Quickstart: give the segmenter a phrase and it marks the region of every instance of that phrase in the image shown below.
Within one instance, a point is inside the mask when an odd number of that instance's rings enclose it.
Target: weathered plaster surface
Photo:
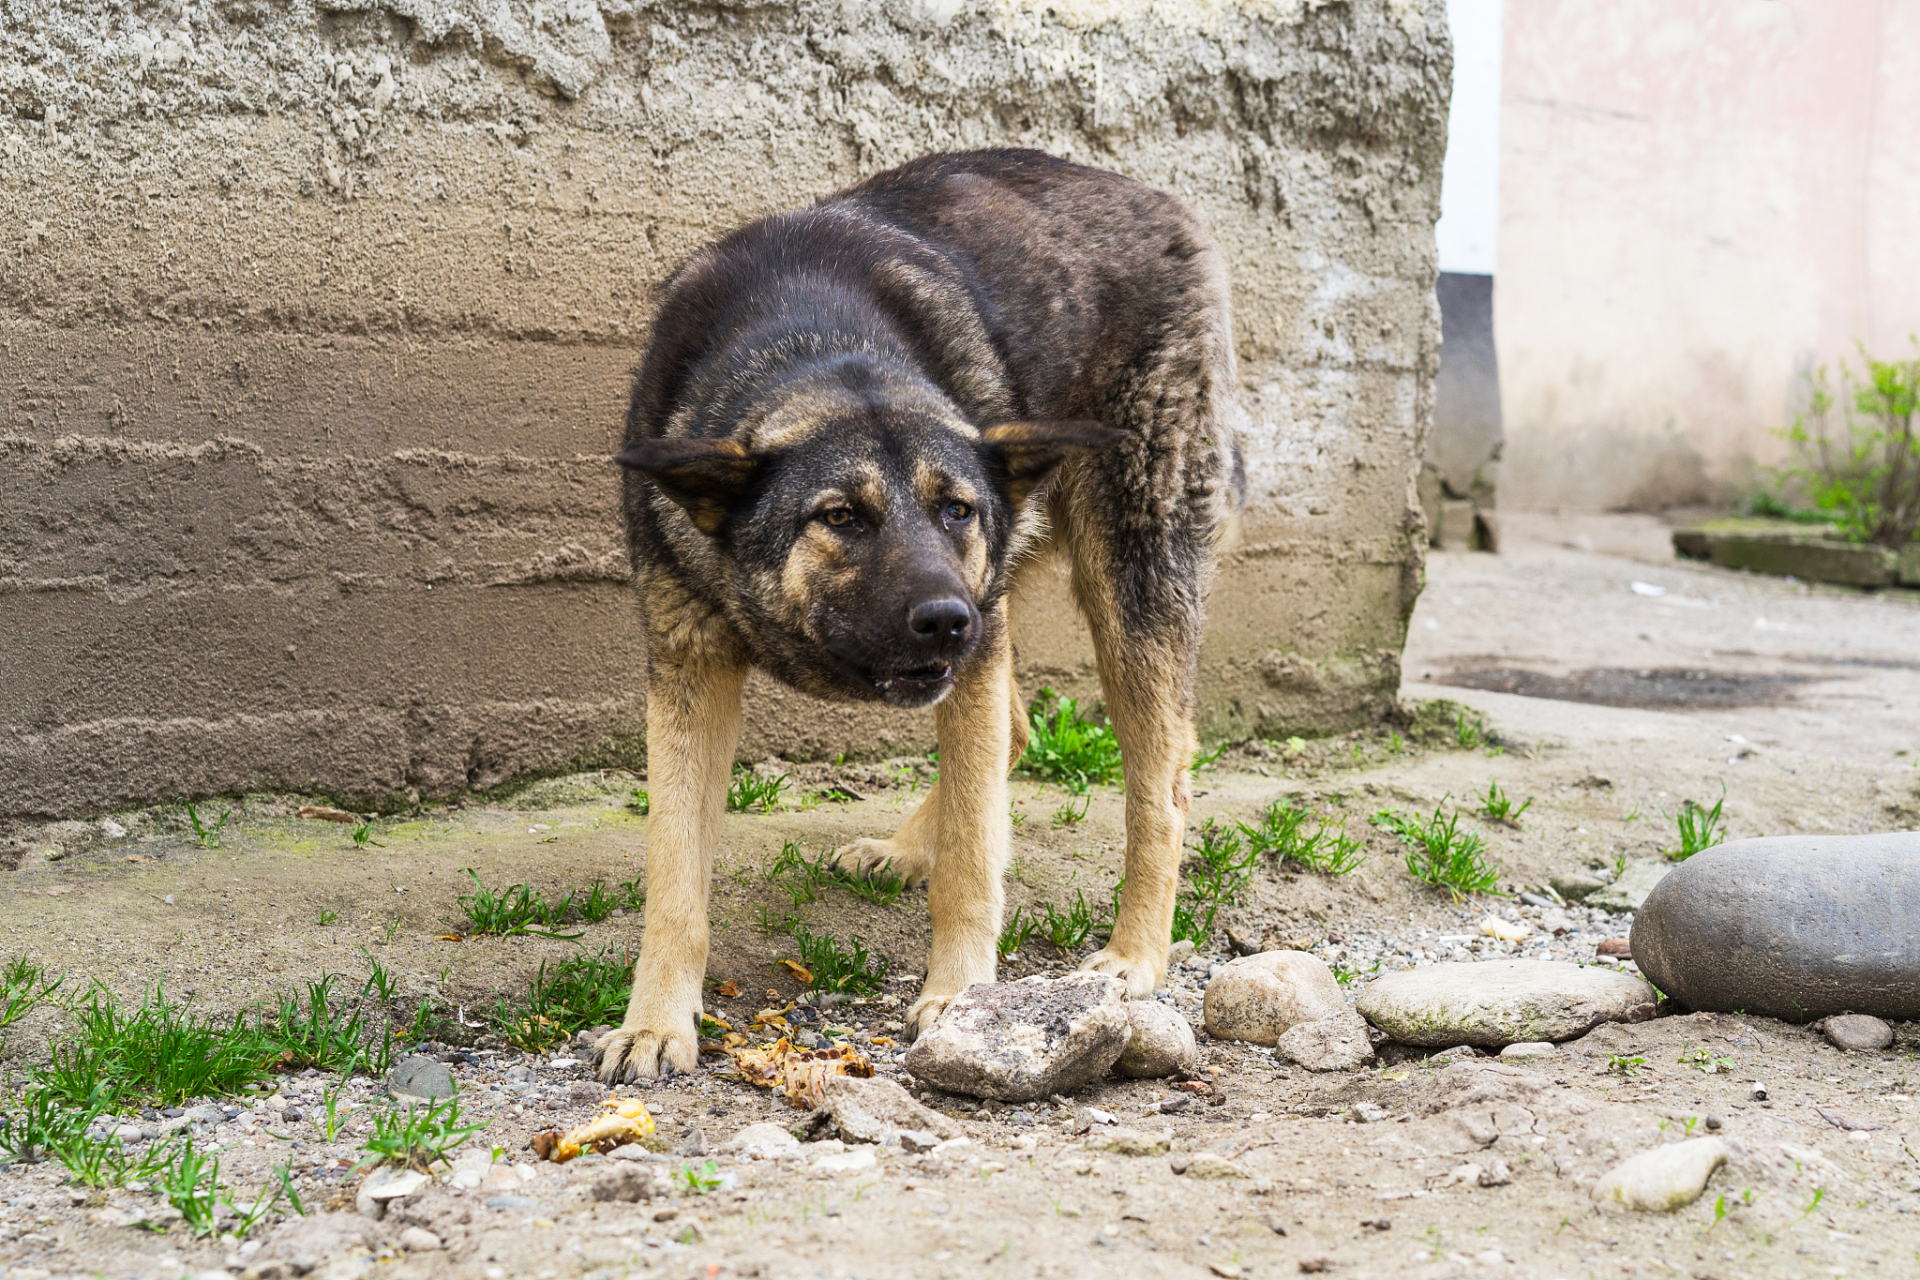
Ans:
[[[1202,681],[1207,734],[1335,727],[1377,715],[1390,699],[1421,562],[1411,479],[1432,407],[1434,238],[1449,55],[1439,3],[1222,3],[1205,0],[933,0],[878,5],[250,0],[136,6],[0,4],[0,813],[57,816],[138,800],[278,785],[359,797],[490,785],[583,759],[639,761],[643,651],[621,551],[610,450],[655,285],[680,257],[728,227],[933,148],[1027,144],[1138,175],[1203,207],[1233,256],[1253,495],[1244,538],[1219,577]],[[929,741],[929,717],[819,706],[762,682],[751,691],[744,754],[894,753]],[[1054,574],[1039,573],[1018,601],[1023,678],[1090,692],[1093,668]]]

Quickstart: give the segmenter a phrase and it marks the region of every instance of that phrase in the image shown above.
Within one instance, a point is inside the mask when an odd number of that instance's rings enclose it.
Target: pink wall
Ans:
[[[1879,354],[1900,353],[1920,324],[1920,13],[1920,0],[1527,0],[1506,5],[1496,317],[1507,441],[1502,506],[1648,507],[1740,497],[1782,449],[1769,430],[1791,420],[1803,369],[1851,351],[1856,336]]]

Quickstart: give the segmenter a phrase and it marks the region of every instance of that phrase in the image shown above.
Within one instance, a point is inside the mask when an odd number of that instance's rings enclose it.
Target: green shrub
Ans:
[[[1826,365],[1807,375],[1810,407],[1783,433],[1795,450],[1795,463],[1781,470],[1781,484],[1804,490],[1817,510],[1828,515],[1849,540],[1900,550],[1920,537],[1920,439],[1914,432],[1916,408],[1920,406],[1920,339],[1916,339],[1916,358],[1903,361],[1877,361],[1860,348],[1865,371],[1858,373],[1844,360],[1839,364],[1837,389]]]

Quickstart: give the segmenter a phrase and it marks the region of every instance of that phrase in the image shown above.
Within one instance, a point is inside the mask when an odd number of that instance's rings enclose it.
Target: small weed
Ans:
[[[1405,740],[1397,731],[1389,731],[1387,749],[1390,754],[1400,754],[1405,750],[1406,744]]]
[[[1251,882],[1252,872],[1261,853],[1257,847],[1243,847],[1242,831],[1237,826],[1230,828],[1210,818],[1199,830],[1198,861],[1189,874],[1192,892],[1197,899],[1223,905],[1232,904]]]
[[[1728,1214],[1729,1209],[1725,1195],[1721,1194],[1717,1197],[1714,1207],[1714,1222],[1706,1229],[1709,1233],[1721,1223]]]
[[[55,1090],[42,1084],[28,1088],[14,1107],[0,1111],[0,1161],[35,1161],[44,1159],[71,1144],[85,1139],[87,1129],[105,1108],[110,1095],[102,1089],[78,1105],[71,1104]]]
[[[1683,1064],[1693,1066],[1704,1074],[1730,1073],[1735,1065],[1731,1059],[1713,1057],[1706,1049],[1697,1049],[1690,1056],[1683,1051],[1678,1061]]]
[[[372,994],[382,1006],[389,1005],[398,993],[398,983],[387,970],[362,946],[361,951],[370,967],[369,976],[362,989],[362,998]]]
[[[1684,800],[1675,818],[1679,845],[1666,851],[1670,860],[1681,861],[1724,841],[1728,837],[1723,821],[1725,791],[1723,783],[1721,796],[1710,809],[1690,799]]]
[[[1376,961],[1369,969],[1362,971],[1341,962],[1334,962],[1331,968],[1337,983],[1342,986],[1350,986],[1361,979],[1375,975],[1382,967],[1382,961]]]
[[[328,927],[337,921],[340,913],[336,910],[322,910],[317,921],[318,927]]]
[[[1453,737],[1456,746],[1465,750],[1475,750],[1486,744],[1484,720],[1479,714],[1462,711],[1456,715]]]
[[[352,842],[357,847],[365,847],[372,843],[376,847],[384,847],[371,840],[375,828],[371,821],[364,821],[355,826],[351,833]]]
[[[323,1125],[326,1141],[332,1143],[342,1127],[339,1105],[341,1100],[341,1083],[337,1080],[325,1087],[322,1094]]]
[[[997,953],[1002,961],[1018,952],[1020,948],[1036,930],[1038,924],[1025,916],[1023,908],[1017,907],[1006,919],[997,939]]]
[[[1816,1188],[1812,1198],[1807,1206],[1796,1221],[1802,1221],[1809,1217],[1817,1210],[1824,1198],[1824,1188]]]
[[[580,934],[560,934],[551,931],[571,908],[574,895],[570,893],[557,907],[550,906],[528,883],[513,885],[497,894],[487,888],[472,868],[462,868],[475,884],[475,893],[458,897],[456,901],[472,923],[476,933],[504,936],[533,936],[561,940],[575,940]]]
[[[219,1201],[219,1159],[197,1152],[189,1137],[171,1149],[163,1165],[153,1175],[154,1184],[181,1215],[186,1226],[194,1235],[210,1235],[214,1232],[216,1211]]]
[[[822,886],[835,885],[862,900],[878,906],[891,906],[906,890],[907,878],[893,871],[890,863],[864,874],[839,867],[829,849],[810,860],[795,841],[786,841],[765,875],[769,881],[779,881],[796,908],[816,901]]]
[[[710,1160],[698,1169],[690,1165],[683,1167],[675,1179],[688,1195],[705,1195],[720,1188],[724,1183],[724,1177],[720,1174],[716,1163]]]
[[[631,912],[638,912],[644,909],[646,896],[644,880],[639,877],[619,883],[622,896],[621,905]]]
[[[581,919],[590,923],[599,923],[609,919],[614,910],[622,905],[621,898],[608,889],[604,881],[596,880],[586,890],[584,899],[577,908]]]
[[[1481,801],[1481,812],[1490,819],[1517,828],[1521,817],[1533,802],[1531,796],[1516,807],[1509,796],[1505,794],[1496,780],[1490,780],[1489,789]]]
[[[1184,895],[1175,902],[1171,937],[1173,941],[1192,941],[1197,948],[1203,948],[1210,938],[1218,908],[1218,903],[1204,903],[1188,895]]]
[[[747,767],[736,766],[729,784],[727,795],[727,807],[730,812],[771,812],[787,784],[789,775],[784,774],[772,779],[763,778]]]
[[[1280,863],[1327,875],[1343,875],[1357,868],[1364,861],[1360,843],[1346,834],[1344,816],[1337,825],[1322,817],[1314,834],[1306,835],[1305,824],[1311,813],[1305,808],[1274,801],[1263,813],[1258,825],[1236,824],[1255,854],[1272,854]]]
[[[1395,833],[1408,848],[1405,868],[1414,879],[1448,890],[1455,898],[1475,893],[1495,893],[1500,871],[1487,860],[1484,839],[1477,831],[1458,831],[1458,811],[1443,815],[1445,799],[1425,821],[1397,811],[1383,810],[1375,814],[1372,823]]]
[[[1190,766],[1190,772],[1197,774],[1204,769],[1211,768],[1231,745],[1227,742],[1222,742],[1211,751],[1198,753]]]
[[[596,955],[579,952],[550,967],[546,961],[541,961],[524,1006],[510,1011],[503,999],[500,1003],[498,1020],[510,1045],[534,1053],[584,1028],[621,1021],[631,995],[633,956],[608,949]]]
[[[850,939],[851,951],[843,951],[834,937],[824,931],[817,936],[802,925],[793,930],[792,936],[802,964],[811,974],[810,986],[821,991],[864,993],[878,992],[885,980],[890,964],[885,957],[870,954],[862,940]]]
[[[1609,1054],[1605,1071],[1631,1079],[1648,1065],[1644,1057]]]
[[[370,1168],[383,1163],[428,1172],[434,1163],[448,1163],[447,1154],[473,1134],[487,1127],[487,1121],[461,1125],[457,1097],[378,1113],[374,1116],[374,1130],[360,1148],[368,1154],[357,1167]]]
[[[209,826],[203,823],[195,805],[188,803],[186,809],[196,842],[201,846],[207,848],[219,848],[221,833],[231,813],[230,808],[223,811],[219,819]]]
[[[763,904],[756,912],[756,920],[763,932],[770,934],[789,933],[802,922],[798,915],[790,913],[776,914]]]
[[[1079,717],[1077,701],[1057,695],[1050,688],[1042,688],[1029,710],[1029,743],[1017,767],[1024,775],[1059,783],[1076,792],[1115,780],[1121,773],[1121,754],[1118,742],[1110,726],[1094,724]]]
[[[277,1054],[277,1066],[284,1068],[349,1068],[366,1055],[365,1044],[373,1035],[361,1010],[344,1016],[333,1008],[332,987],[338,975],[327,975],[316,982],[308,981],[305,999],[284,992],[279,996],[277,1012],[262,1026]],[[373,1070],[384,1070],[389,1051],[382,1040]]]
[[[1043,915],[1033,918],[1033,932],[1042,937],[1064,956],[1079,947],[1100,924],[1101,919],[1085,898],[1083,891],[1076,890],[1075,902],[1064,911],[1059,911],[1050,903],[1041,904]]]
[[[906,877],[893,872],[890,862],[863,874],[849,871],[829,863],[828,871],[834,883],[861,900],[877,906],[889,907],[900,897],[907,887]]]
[[[644,789],[632,789],[626,807],[643,816],[650,815],[650,800],[648,792]]]
[[[152,1176],[161,1167],[156,1158],[165,1154],[165,1149],[134,1154],[129,1152],[118,1138],[112,1136],[94,1137],[82,1131],[69,1133],[48,1148],[48,1154],[66,1169],[70,1181],[94,1189],[124,1186],[128,1182]]]
[[[1076,825],[1086,817],[1090,804],[1091,792],[1081,792],[1077,797],[1079,806],[1076,811],[1074,797],[1069,797],[1067,803],[1055,810],[1052,819],[1053,829],[1060,829]]]
[[[64,985],[67,976],[64,971],[56,977],[49,978],[44,968],[23,954],[0,969],[0,1031],[21,1020],[42,1002],[50,998]]]

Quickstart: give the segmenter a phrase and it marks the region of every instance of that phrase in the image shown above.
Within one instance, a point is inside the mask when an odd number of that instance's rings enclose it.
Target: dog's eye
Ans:
[[[949,503],[944,512],[947,521],[957,523],[969,519],[973,513],[973,509],[965,502],[955,502]]]
[[[846,507],[834,507],[823,512],[820,518],[831,527],[844,528],[850,527],[856,523],[856,518],[852,510]]]

